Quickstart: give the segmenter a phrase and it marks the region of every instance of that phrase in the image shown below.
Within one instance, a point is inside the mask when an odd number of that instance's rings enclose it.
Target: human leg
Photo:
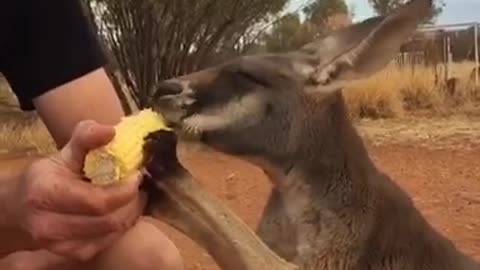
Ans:
[[[182,259],[178,250],[170,239],[156,227],[143,218],[112,245],[90,261],[83,263],[69,261],[64,258],[43,250],[35,251],[21,251],[10,255],[0,259],[0,269],[5,270],[121,270],[123,269],[128,270],[132,269],[139,270],[183,270],[184,268]]]

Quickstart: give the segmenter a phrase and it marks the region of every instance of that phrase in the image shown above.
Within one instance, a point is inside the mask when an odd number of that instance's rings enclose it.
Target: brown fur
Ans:
[[[431,0],[414,0],[390,16],[374,18],[335,33],[325,38],[307,45],[297,51],[280,55],[259,55],[240,58],[219,66],[170,80],[169,84],[183,85],[179,88],[166,86],[153,101],[153,107],[164,114],[178,131],[226,153],[244,158],[263,168],[275,186],[258,229],[258,236],[278,255],[302,269],[357,270],[467,270],[480,269],[479,265],[456,249],[454,245],[427,223],[408,195],[386,175],[376,168],[359,136],[347,116],[345,104],[340,91],[345,82],[371,75],[386,65],[395,54],[404,40],[413,33],[417,26],[430,12]]]

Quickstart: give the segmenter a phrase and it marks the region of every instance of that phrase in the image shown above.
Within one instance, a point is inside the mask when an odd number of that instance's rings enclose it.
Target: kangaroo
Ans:
[[[467,270],[480,269],[480,265],[457,249],[454,244],[431,226],[416,208],[407,193],[376,167],[348,116],[341,90],[346,83],[372,75],[387,65],[395,55],[404,41],[413,34],[420,23],[432,13],[432,0],[412,0],[389,15],[374,17],[332,33],[289,53],[244,56],[216,66],[165,81],[152,101],[151,107],[163,114],[180,138],[201,143],[227,154],[242,158],[262,168],[274,186],[257,230],[259,239],[255,240],[236,217],[217,202],[198,194],[200,187],[178,177],[166,184],[158,176],[154,183],[164,189],[176,205],[170,216],[182,230],[208,248],[223,269],[408,270]],[[233,260],[232,247],[244,245],[258,251],[258,257],[269,256],[270,263],[257,268],[227,262]],[[161,204],[154,204],[152,212],[160,213]],[[190,210],[190,219],[184,212]],[[272,250],[279,258],[267,251]],[[155,161],[156,167],[162,162]],[[248,256],[254,257],[251,251]]]

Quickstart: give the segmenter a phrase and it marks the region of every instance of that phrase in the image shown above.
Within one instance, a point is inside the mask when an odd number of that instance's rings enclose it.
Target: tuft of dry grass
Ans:
[[[399,89],[401,92],[402,100],[404,109],[411,111],[422,109],[439,110],[442,106],[442,101],[443,95],[441,86],[436,83],[434,71],[429,69],[422,67],[414,71],[406,71],[405,68],[401,70],[405,73],[402,79],[405,80],[403,87]]]
[[[12,153],[21,153],[25,154],[34,153],[45,154],[50,153],[56,150],[54,142],[49,133],[46,127],[36,113],[28,113],[22,112],[18,106],[18,100],[3,76],[0,73],[0,155],[8,155]]]
[[[11,89],[5,78],[0,74],[0,106],[8,107],[12,108],[18,105],[18,101]]]
[[[354,82],[344,89],[344,96],[351,116],[355,119],[368,118],[372,119],[393,118],[408,118],[421,112],[426,112],[431,117],[441,117],[459,113],[463,114],[480,116],[480,89],[476,87],[470,77],[474,64],[470,62],[453,63],[452,74],[456,79],[456,86],[455,91],[449,91],[446,84],[437,80],[433,69],[420,66],[400,68],[393,63],[375,75],[367,79]],[[7,113],[0,110],[0,151],[7,149],[19,150],[32,149],[41,153],[48,153],[56,150],[52,139],[43,123],[36,115],[26,116],[20,112],[7,112],[11,116],[6,117]],[[7,91],[0,91],[0,100],[3,92],[5,99],[12,100],[7,88]],[[0,88],[5,90],[0,81]]]
[[[357,81],[352,83],[343,90],[345,99],[351,113],[354,118],[363,118],[367,117],[372,118],[391,118],[403,116],[404,112],[401,101],[401,91],[398,90],[401,89],[405,86],[398,83],[404,84],[403,74],[396,69],[391,67],[388,67],[377,74],[367,79]]]
[[[480,100],[480,90],[474,84],[470,78],[470,74],[474,66],[470,61],[452,64],[452,74],[456,84],[455,91],[449,90],[447,83],[439,79],[433,68],[428,68],[420,65],[412,67],[399,67],[392,63],[382,71],[367,79],[354,82],[344,89],[344,94],[351,116],[355,118],[392,118],[404,116],[407,112],[426,111],[436,114],[442,114],[471,109],[475,110]],[[437,74],[441,76],[443,71],[439,70]]]
[[[20,116],[3,122],[0,126],[0,150],[6,154],[10,152],[32,152],[42,154],[52,153],[56,148],[53,140],[43,122],[37,116]]]

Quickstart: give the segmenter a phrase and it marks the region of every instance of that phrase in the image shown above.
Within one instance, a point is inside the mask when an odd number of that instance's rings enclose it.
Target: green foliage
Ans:
[[[348,14],[349,10],[344,0],[316,0],[307,6],[303,9],[308,21],[314,24],[320,28],[325,28],[328,23],[328,19],[332,16],[339,14]]]
[[[312,40],[315,33],[311,25],[307,22],[302,23],[300,20],[299,15],[290,13],[286,15],[273,25],[273,29],[271,33],[265,36],[265,39],[267,50],[273,52],[282,52],[292,50],[298,48],[303,45]]]
[[[388,14],[390,12],[395,9],[400,5],[407,1],[404,0],[369,0],[369,2],[372,7],[377,14],[382,15]]]
[[[375,11],[378,15],[385,15],[391,12],[395,9],[402,5],[411,0],[368,0],[370,4]],[[435,9],[433,15],[429,20],[430,22],[440,15],[444,8],[445,4],[444,0],[435,0]]]
[[[296,49],[309,42],[319,35],[324,34],[336,27],[331,22],[331,18],[338,15],[342,15],[347,18],[349,13],[348,7],[344,0],[316,0],[303,8],[302,12],[305,17],[304,21],[300,21],[300,15],[296,13],[291,13],[284,16],[274,24],[271,31],[263,37],[268,51],[275,52],[282,52]]]

